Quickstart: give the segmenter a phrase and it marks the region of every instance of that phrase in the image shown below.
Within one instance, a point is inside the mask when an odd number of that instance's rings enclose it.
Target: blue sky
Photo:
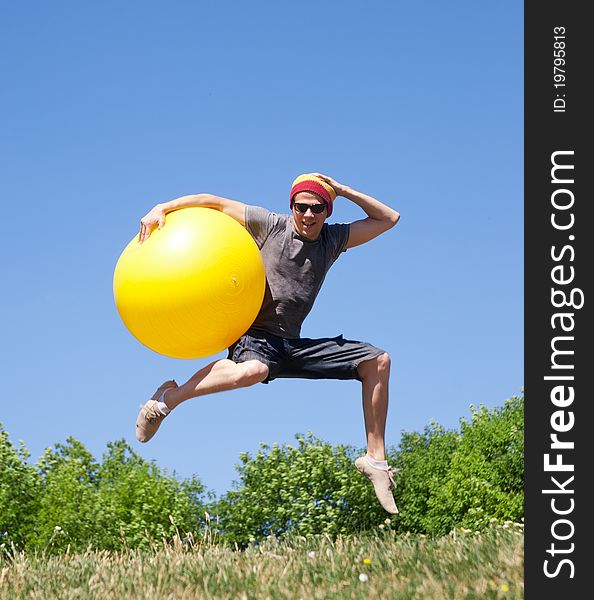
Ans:
[[[387,203],[403,215],[396,228],[368,244],[346,252],[333,267],[301,334],[308,337],[337,335],[369,341],[393,354],[393,369],[387,443],[396,446],[402,431],[421,430],[431,419],[454,428],[473,404],[498,405],[523,387],[523,16],[521,3],[431,2],[254,2],[117,2],[2,4],[0,51],[4,84],[0,102],[3,225],[0,245],[4,286],[0,299],[4,409],[0,419],[13,441],[24,440],[35,461],[46,447],[74,435],[99,458],[108,441],[125,437],[141,455],[184,477],[194,473],[217,494],[231,488],[240,451],[255,452],[259,442],[292,442],[294,434],[309,431],[329,442],[365,446],[359,383],[282,380],[244,390],[192,400],[178,408],[148,445],[136,443],[133,430],[138,408],[165,378],[182,382],[210,360],[172,360],[148,350],[133,338],[119,319],[112,296],[113,269],[123,248],[137,231],[139,219],[155,204],[188,193],[209,192],[284,213],[291,182],[299,173],[319,171]],[[362,217],[361,210],[345,199],[338,199],[330,222],[348,222]]]

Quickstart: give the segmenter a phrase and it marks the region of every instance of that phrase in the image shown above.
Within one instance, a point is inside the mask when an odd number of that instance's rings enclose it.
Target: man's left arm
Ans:
[[[374,198],[337,182],[328,176],[317,173],[314,174],[319,177],[332,186],[338,196],[342,196],[350,200],[356,204],[367,214],[367,218],[350,223],[350,228],[349,237],[345,249],[352,248],[367,242],[383,233],[394,226],[398,222],[400,215],[398,212],[382,203]]]

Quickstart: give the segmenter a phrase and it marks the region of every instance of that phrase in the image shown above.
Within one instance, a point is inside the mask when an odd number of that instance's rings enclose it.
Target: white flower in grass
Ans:
[[[316,552],[312,550],[308,552],[308,557],[312,559],[316,557]]]
[[[62,530],[61,526],[57,525],[54,528],[54,532],[58,533],[62,531]]]
[[[360,573],[359,576],[359,581],[363,582],[367,582],[369,578],[369,576],[365,573]]]

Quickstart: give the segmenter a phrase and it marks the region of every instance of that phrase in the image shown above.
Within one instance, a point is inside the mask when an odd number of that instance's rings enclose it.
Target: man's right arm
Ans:
[[[142,243],[149,237],[156,227],[160,229],[165,225],[166,219],[166,214],[181,209],[191,207],[199,207],[212,208],[220,211],[236,220],[243,226],[245,226],[245,214],[246,204],[236,201],[208,194],[196,194],[183,196],[165,203],[158,204],[154,207],[141,219],[139,236],[138,241]]]

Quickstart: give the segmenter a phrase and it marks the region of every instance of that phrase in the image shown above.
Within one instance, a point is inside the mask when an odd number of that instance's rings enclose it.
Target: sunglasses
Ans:
[[[317,204],[313,204],[301,203],[295,202],[293,205],[299,213],[306,213],[309,208],[315,214],[321,214],[326,207],[326,203]]]

